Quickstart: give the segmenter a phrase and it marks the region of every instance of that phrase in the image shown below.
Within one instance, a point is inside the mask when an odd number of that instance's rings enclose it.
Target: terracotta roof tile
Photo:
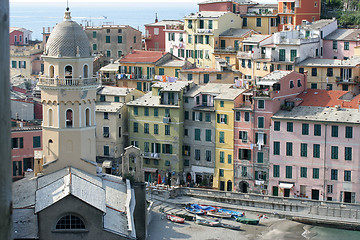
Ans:
[[[307,106],[330,107],[334,107],[337,105],[342,106],[340,107],[347,108],[356,109],[359,107],[360,95],[359,95],[352,97],[351,94],[354,94],[353,93],[345,91],[335,90],[330,90],[332,91],[327,90],[313,89],[308,89],[306,93],[302,93],[297,97],[302,99],[304,101],[299,105],[303,106]],[[339,98],[343,96],[345,97],[344,95],[350,96],[349,100],[345,100]]]
[[[133,50],[133,53],[131,53],[127,54],[124,58],[120,59],[120,63],[134,62],[149,63],[149,62],[154,63],[158,61],[163,56],[166,54],[167,54],[167,52],[157,51],[149,51]]]

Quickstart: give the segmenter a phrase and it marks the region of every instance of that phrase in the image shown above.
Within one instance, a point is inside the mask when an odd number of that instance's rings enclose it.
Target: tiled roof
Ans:
[[[349,41],[359,41],[360,39],[359,37],[358,37],[360,33],[360,29],[336,29],[336,30],[324,38],[324,40],[328,40]]]
[[[131,63],[135,62],[140,63],[154,63],[156,62],[164,56],[168,52],[156,51],[150,51],[134,50],[133,52],[128,54],[123,58],[120,61],[120,63]]]
[[[299,105],[304,106],[308,106],[329,107],[333,107],[337,106],[337,105],[341,107],[346,108],[358,109],[360,99],[360,95],[354,96],[354,94],[350,92],[345,91],[335,90],[330,91],[328,90],[312,89],[308,89],[307,91],[297,96],[304,101]]]

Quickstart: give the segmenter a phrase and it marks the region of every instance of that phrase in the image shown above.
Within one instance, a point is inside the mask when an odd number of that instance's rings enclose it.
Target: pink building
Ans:
[[[257,89],[250,95],[243,93],[243,100],[239,105],[235,107],[235,134],[234,138],[235,144],[234,154],[235,188],[237,191],[244,192],[267,193],[269,176],[269,139],[270,133],[271,117],[282,108],[286,108],[295,104],[294,99],[297,95],[306,89],[306,75],[295,72],[287,71],[274,71],[259,80],[256,84]]]
[[[10,28],[10,37],[9,42],[10,40],[10,45],[28,45],[31,40],[31,37],[32,31],[23,28],[11,27]]]
[[[208,0],[198,4],[199,6],[199,11],[211,11],[230,12],[243,14],[247,14],[248,7],[257,5],[257,3],[255,2],[243,0]]]
[[[360,172],[359,168],[360,162],[359,138],[360,132],[359,121],[360,117],[359,106],[360,95],[354,97],[351,92],[339,91],[331,91],[310,89],[296,97],[302,103],[289,111],[280,111],[273,116],[270,132],[270,175],[269,188],[272,195],[277,196],[307,198],[315,200],[323,200],[353,203],[360,201]]]
[[[176,26],[182,26],[179,28],[183,28],[184,23],[182,21],[176,20],[164,20],[160,21],[156,18],[154,23],[145,25],[145,34],[143,37],[145,40],[145,50],[152,51],[165,51],[166,45],[166,38],[165,30],[168,29],[176,29]]]
[[[328,58],[346,59],[354,56],[354,48],[360,45],[360,29],[337,29],[332,33],[327,36],[323,39],[323,58]]]
[[[12,129],[11,135],[12,151],[12,175],[14,179],[22,178],[27,170],[30,169],[34,170],[34,150],[42,150],[41,142],[42,132],[41,127],[22,127],[20,128],[16,128]]]

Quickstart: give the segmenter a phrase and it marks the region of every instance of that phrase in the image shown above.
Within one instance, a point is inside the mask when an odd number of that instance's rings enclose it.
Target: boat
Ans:
[[[213,220],[205,218],[198,216],[196,216],[195,223],[200,224],[198,225],[203,225],[212,227],[216,227],[221,226],[221,223],[217,220]]]
[[[241,226],[237,226],[228,224],[221,223],[220,227],[221,225],[221,227],[233,230],[241,230],[240,227]]]
[[[237,217],[236,220],[238,222],[246,224],[255,225],[259,224],[259,219],[253,219],[242,217]]]
[[[189,212],[190,213],[198,215],[204,215],[206,212],[203,210],[190,207],[185,207],[185,210]]]
[[[167,219],[173,222],[180,223],[184,223],[185,219],[174,215],[168,214],[166,216]]]
[[[211,211],[207,212],[207,215],[212,217],[223,218],[230,218],[233,216],[229,213],[222,212],[216,211]]]
[[[194,221],[194,216],[186,214],[172,213],[170,214],[178,217],[186,219],[184,220],[187,221]]]
[[[200,209],[208,212],[209,211],[216,211],[217,208],[211,206],[205,205],[191,204],[191,207],[196,209]]]
[[[231,216],[235,218],[238,217],[244,217],[245,215],[245,213],[243,212],[234,211],[226,209],[220,208],[219,207],[218,212],[222,212],[231,214]]]

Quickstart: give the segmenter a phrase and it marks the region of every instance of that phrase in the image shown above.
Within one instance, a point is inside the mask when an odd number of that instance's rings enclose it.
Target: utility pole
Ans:
[[[0,240],[10,240],[12,235],[12,207],[11,194],[12,196],[11,187],[11,158],[10,135],[10,89],[9,74],[10,74],[9,63],[9,0],[0,0],[0,74]]]

